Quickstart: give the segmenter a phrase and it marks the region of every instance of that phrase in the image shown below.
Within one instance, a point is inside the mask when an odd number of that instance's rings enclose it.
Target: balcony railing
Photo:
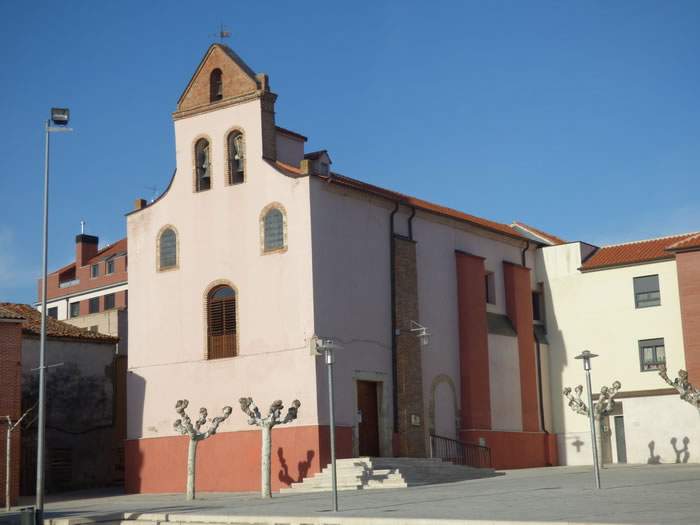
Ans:
[[[72,280],[59,282],[59,288],[66,288],[74,286],[79,284],[80,283],[80,279],[74,279]]]
[[[479,468],[492,468],[490,448],[489,447],[462,442],[457,440],[433,434],[430,434],[430,456],[434,458],[439,458],[445,461],[449,461],[455,464]]]

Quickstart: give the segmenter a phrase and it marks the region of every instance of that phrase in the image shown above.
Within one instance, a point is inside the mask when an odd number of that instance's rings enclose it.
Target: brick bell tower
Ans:
[[[262,154],[264,159],[274,162],[277,158],[276,149],[275,103],[277,95],[270,91],[268,75],[262,73],[256,74],[232,49],[223,44],[216,43],[211,45],[177,103],[177,110],[172,114],[175,120],[192,116],[205,112],[224,108],[258,98],[261,100]]]

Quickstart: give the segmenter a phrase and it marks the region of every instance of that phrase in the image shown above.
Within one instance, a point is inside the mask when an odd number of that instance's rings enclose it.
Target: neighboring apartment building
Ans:
[[[75,261],[48,275],[47,284],[47,314],[54,319],[61,320],[76,326],[119,338],[119,353],[126,354],[128,347],[128,320],[127,316],[128,294],[127,269],[127,239],[122,239],[98,250],[98,237],[79,233],[76,237],[76,252]],[[40,308],[42,289],[41,278],[39,280],[36,306]]]
[[[117,338],[81,329],[64,322],[48,319],[47,326],[46,362],[50,367],[47,373],[46,472],[45,484],[48,492],[108,486],[123,481],[123,448],[125,429],[125,392],[126,356],[115,356]],[[0,439],[5,443],[5,415],[10,415],[14,421],[37,402],[41,314],[29,305],[0,302],[0,417],[4,418],[0,426]],[[12,433],[11,498],[15,505],[19,495],[33,495],[36,484],[36,428],[35,415],[25,418],[23,425]],[[4,505],[5,469],[4,447],[0,459],[0,504]]]
[[[688,368],[691,380],[700,383],[700,233],[693,233],[607,246],[599,248],[583,242],[567,242],[526,226],[531,234],[552,245],[538,250],[536,278],[544,292],[544,308],[549,346],[553,428],[558,438],[559,461],[563,464],[587,464],[591,462],[590,436],[587,418],[574,413],[561,393],[563,388],[585,383],[582,362],[573,358],[585,349],[599,355],[592,362],[592,377],[594,392],[616,380],[622,383],[615,412],[604,421],[602,430],[603,454],[607,462],[652,463],[697,460],[696,444],[700,444],[700,421],[696,409],[678,399],[678,393],[658,376],[659,366],[667,366],[670,377],[676,377],[679,369]]]
[[[497,468],[556,465],[556,443],[548,429],[547,346],[542,327],[533,320],[534,267],[537,243],[506,225],[462,213],[330,172],[328,152],[304,153],[305,136],[275,126],[274,95],[266,75],[256,75],[231,49],[217,43],[209,49],[179,101],[174,117],[177,170],[164,194],[150,204],[140,199],[127,219],[130,262],[129,383],[127,461],[127,491],[180,491],[185,485],[186,439],[173,432],[175,400],[188,398],[193,409],[204,405],[212,415],[244,396],[252,396],[261,408],[277,399],[302,401],[297,422],[274,429],[273,473],[289,466],[289,479],[316,472],[328,461],[328,414],[325,364],[310,352],[310,341],[317,335],[336,338],[342,345],[335,367],[339,455],[427,456],[431,433],[489,446]],[[197,485],[199,490],[252,490],[259,485],[259,438],[237,409],[213,437],[199,445]],[[429,346],[421,346],[414,327],[427,327],[433,336]],[[272,476],[277,489],[290,481]]]

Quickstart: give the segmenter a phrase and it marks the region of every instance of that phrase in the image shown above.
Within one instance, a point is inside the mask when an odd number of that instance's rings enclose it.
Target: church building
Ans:
[[[556,443],[548,429],[547,347],[539,321],[533,320],[532,298],[539,288],[532,271],[538,242],[507,225],[476,217],[333,173],[328,152],[304,152],[306,137],[275,125],[276,98],[267,75],[254,73],[229,47],[217,43],[210,47],[181,96],[173,113],[177,169],[166,191],[151,204],[139,199],[127,219],[130,282],[127,471],[127,491],[168,492],[183,490],[187,441],[173,431],[175,401],[184,398],[214,414],[245,395],[265,408],[276,399],[301,401],[298,420],[273,431],[273,482],[276,489],[320,470],[329,461],[326,365],[311,350],[314,336],[331,337],[344,347],[336,353],[335,373],[338,456],[429,456],[432,434],[489,447],[496,468],[556,465]],[[236,408],[217,435],[199,445],[197,490],[253,490],[259,486],[259,435]],[[422,347],[416,326],[430,331],[430,344]]]
[[[126,486],[128,492],[178,492],[185,486],[187,439],[173,430],[176,400],[184,399],[216,416],[227,405],[235,409],[215,435],[198,445],[197,491],[255,491],[260,485],[260,433],[237,407],[239,397],[252,397],[262,410],[279,398],[287,406],[297,398],[301,403],[297,420],[272,431],[272,478],[274,491],[317,472],[329,462],[329,413],[326,365],[314,350],[316,338],[332,338],[338,345],[335,367],[337,453],[340,458],[363,456],[439,457],[439,446],[456,442],[488,450],[491,464],[496,469],[591,463],[591,447],[587,418],[571,411],[561,391],[584,381],[583,369],[574,356],[587,349],[602,356],[593,362],[593,390],[622,381],[616,408],[601,425],[605,461],[637,463],[687,461],[689,443],[700,443],[700,421],[658,373],[668,365],[671,377],[683,366],[700,385],[700,233],[602,247],[566,241],[521,223],[498,223],[362,182],[332,170],[329,151],[305,152],[306,136],[276,125],[276,98],[267,75],[256,73],[226,45],[211,45],[181,96],[174,113],[176,170],[165,192],[150,204],[140,198],[126,219],[129,254],[129,348]]]

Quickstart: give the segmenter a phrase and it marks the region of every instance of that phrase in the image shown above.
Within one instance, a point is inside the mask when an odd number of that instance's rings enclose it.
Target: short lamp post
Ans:
[[[312,350],[315,355],[319,355],[322,351],[327,366],[328,376],[329,408],[330,443],[331,461],[332,507],[333,512],[338,512],[337,480],[336,463],[335,426],[334,399],[334,378],[333,373],[334,355],[334,351],[343,349],[342,345],[332,339],[315,337],[312,340]]]
[[[52,108],[50,117],[45,123],[45,158],[43,208],[42,261],[42,284],[39,371],[38,411],[37,434],[36,501],[35,517],[37,524],[43,524],[44,488],[44,475],[46,404],[45,396],[46,370],[46,363],[47,273],[48,243],[49,177],[49,157],[50,133],[72,131],[67,125],[69,121],[69,108]]]
[[[593,458],[594,473],[596,489],[600,489],[601,487],[596,435],[594,415],[594,411],[590,408],[588,411],[591,435],[591,439]],[[587,350],[586,350],[574,358],[583,360],[584,369],[586,373],[587,395],[588,399],[588,408],[593,407],[591,379],[590,373],[591,367],[590,360],[598,355],[594,354]]]

